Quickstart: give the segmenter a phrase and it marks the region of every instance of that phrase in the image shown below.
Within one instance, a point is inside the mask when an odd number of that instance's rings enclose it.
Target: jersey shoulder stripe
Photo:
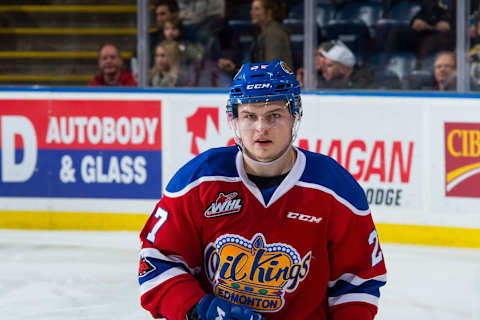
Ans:
[[[165,191],[169,194],[174,194],[180,192],[188,187],[191,183],[199,183],[206,177],[225,177],[228,181],[228,178],[238,178],[238,174],[235,163],[235,157],[238,151],[236,145],[231,147],[223,147],[210,149],[197,156],[188,162],[178,170],[168,184]]]
[[[322,187],[317,188],[332,194],[337,200],[342,199],[342,203],[351,209],[346,203],[354,207],[357,210],[353,210],[356,214],[365,215],[370,212],[368,203],[362,188],[349,172],[340,165],[340,164],[330,157],[298,148],[299,151],[304,153],[306,157],[306,167],[300,179],[300,185],[311,186],[317,185]]]

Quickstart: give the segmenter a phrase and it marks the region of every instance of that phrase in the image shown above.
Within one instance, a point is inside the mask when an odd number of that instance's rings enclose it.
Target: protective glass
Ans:
[[[252,102],[239,104],[236,106],[238,115],[234,120],[234,125],[239,130],[258,130],[292,126],[292,116],[289,111],[287,100],[275,100],[273,101]]]

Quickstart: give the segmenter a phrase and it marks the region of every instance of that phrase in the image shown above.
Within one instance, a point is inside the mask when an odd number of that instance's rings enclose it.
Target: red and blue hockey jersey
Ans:
[[[164,316],[170,319],[185,319],[185,313],[207,293],[221,297],[235,304],[247,305],[268,319],[354,319],[374,319],[380,294],[379,288],[386,283],[386,270],[378,237],[363,190],[349,173],[330,157],[297,148],[297,158],[294,166],[266,203],[259,189],[249,180],[244,168],[242,155],[235,146],[210,150],[197,156],[180,169],[172,179],[141,233],[142,247],[140,253],[139,281],[141,289],[141,304],[156,317]]]

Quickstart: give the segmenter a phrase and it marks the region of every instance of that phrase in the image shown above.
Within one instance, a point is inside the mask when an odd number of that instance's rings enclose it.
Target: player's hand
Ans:
[[[196,310],[200,319],[203,320],[227,320],[231,319],[238,320],[265,320],[262,316],[256,313],[250,308],[246,306],[241,306],[233,304],[221,298],[215,297],[211,295],[207,295],[196,305]]]

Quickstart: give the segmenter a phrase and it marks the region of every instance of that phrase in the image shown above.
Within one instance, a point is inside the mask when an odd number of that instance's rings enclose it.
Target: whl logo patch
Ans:
[[[148,261],[145,257],[141,257],[139,265],[138,277],[142,277],[145,276],[154,270],[155,270],[155,266]]]
[[[211,203],[209,207],[205,210],[204,215],[207,218],[211,218],[226,215],[232,214],[240,212],[243,206],[241,198],[237,198],[239,194],[236,192],[232,192],[225,195],[224,193],[220,193],[217,197],[215,201]]]

